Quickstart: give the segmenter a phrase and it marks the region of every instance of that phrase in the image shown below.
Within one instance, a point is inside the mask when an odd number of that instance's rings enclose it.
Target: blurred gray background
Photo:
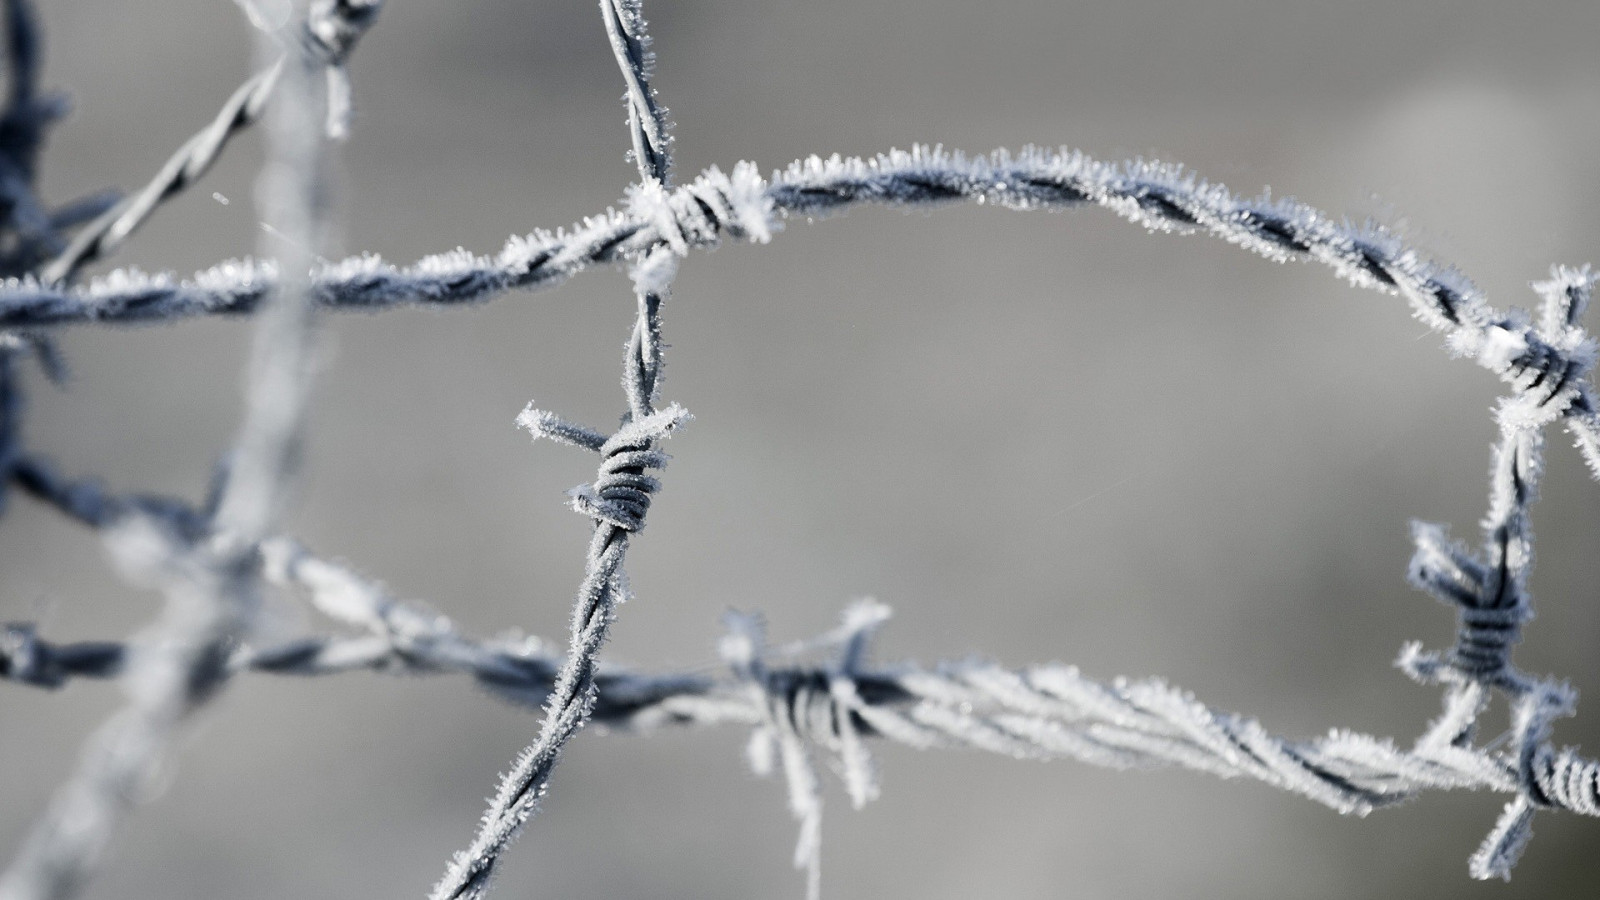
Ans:
[[[623,609],[609,657],[647,668],[712,667],[724,609],[762,610],[777,641],[823,632],[850,599],[871,594],[896,608],[876,657],[1074,662],[1096,677],[1160,675],[1285,734],[1312,736],[1336,725],[1410,740],[1437,709],[1437,695],[1390,667],[1403,641],[1449,642],[1453,615],[1404,583],[1410,517],[1444,521],[1473,539],[1484,504],[1495,380],[1445,353],[1398,299],[1352,290],[1317,267],[1272,265],[1208,238],[1153,237],[1101,210],[1049,214],[955,207],[914,213],[872,208],[813,225],[794,220],[768,247],[731,246],[686,261],[667,315],[668,397],[693,410],[646,533],[628,559],[638,598]],[[1158,155],[1251,194],[1267,184],[1340,215],[1377,218],[1471,275],[1499,305],[1528,305],[1550,263],[1600,261],[1600,77],[1593,50],[1600,8],[1589,2],[1307,2],[1296,0],[657,2],[647,9],[660,58],[658,87],[676,122],[679,176],[752,158],[766,171],[812,152],[866,154],[928,141],[966,149],[1068,144],[1104,158]],[[506,295],[481,308],[332,317],[293,533],[484,635],[512,627],[561,639],[588,532],[560,492],[593,476],[584,454],[530,442],[510,424],[527,401],[603,426],[622,409],[617,366],[633,312],[626,277],[610,270],[587,273],[554,293]],[[1436,795],[1359,821],[1251,783],[879,747],[885,796],[857,813],[831,780],[823,838],[826,897],[1592,898],[1600,822],[1547,813],[1511,885],[1470,882],[1465,863],[1503,802],[1488,795]],[[537,720],[460,680],[354,675],[313,681],[240,678],[183,742],[167,786],[124,830],[90,897],[418,897],[470,835],[498,773],[533,734]],[[343,246],[402,262],[459,245],[492,253],[508,234],[561,225],[615,203],[632,177],[618,80],[593,3],[392,0],[353,61],[359,122],[342,156]],[[749,774],[733,729],[638,736],[580,735],[499,881],[502,898],[802,897],[782,785]],[[48,84],[71,91],[77,111],[53,136],[42,175],[50,198],[143,182],[249,73],[250,39],[235,6],[222,0],[47,2]],[[63,342],[76,374],[65,391],[35,383],[26,431],[32,447],[121,488],[197,495],[236,425],[247,323],[206,321],[165,328],[72,329]],[[1517,658],[1529,670],[1569,677],[1586,699],[1556,738],[1600,751],[1599,490],[1558,433],[1536,525],[1538,615]],[[154,615],[159,598],[120,585],[91,534],[19,498],[0,525],[0,617],[41,618],[55,639],[118,637]],[[120,701],[115,685],[84,683],[53,693],[0,685],[0,846],[8,856],[95,724]],[[254,250],[259,232],[249,198],[260,147],[253,135],[143,231],[116,263],[184,272]],[[288,633],[322,625],[284,602],[270,626]]]

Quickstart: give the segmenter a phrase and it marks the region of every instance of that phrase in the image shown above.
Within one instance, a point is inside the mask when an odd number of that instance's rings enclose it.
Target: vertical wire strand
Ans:
[[[486,894],[502,854],[536,812],[566,743],[585,725],[597,701],[596,671],[599,652],[608,638],[616,608],[627,591],[624,563],[632,530],[601,514],[599,501],[578,510],[592,515],[595,528],[586,554],[585,573],[572,610],[568,653],[544,705],[545,714],[535,741],[520,754],[501,782],[471,845],[452,859],[430,896],[432,900],[475,900]],[[629,403],[622,430],[601,448],[603,454],[616,447],[641,464],[611,466],[610,476],[629,480],[629,491],[639,491],[638,528],[657,483],[644,474],[647,459],[658,454],[659,435],[617,443],[630,426],[641,428],[661,418],[656,411],[662,366],[660,311],[674,267],[664,249],[635,262],[637,317],[625,352],[622,382]],[[654,104],[647,36],[637,0],[601,0],[602,21],[628,89],[630,131],[641,181],[663,196],[671,162],[662,111]],[[636,277],[648,269],[655,277]]]

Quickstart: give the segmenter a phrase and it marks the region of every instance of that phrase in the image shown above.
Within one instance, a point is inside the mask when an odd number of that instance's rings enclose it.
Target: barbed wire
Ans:
[[[567,741],[590,720],[624,730],[733,723],[752,729],[749,759],[759,772],[782,771],[800,834],[795,855],[812,899],[820,895],[821,752],[857,807],[880,793],[868,738],[923,748],[969,748],[1025,759],[1069,758],[1118,769],[1172,766],[1258,781],[1358,815],[1434,790],[1483,788],[1513,796],[1468,866],[1475,878],[1508,877],[1541,807],[1600,817],[1600,763],[1550,742],[1553,719],[1573,713],[1575,691],[1515,668],[1510,653],[1531,613],[1532,505],[1537,496],[1547,425],[1562,422],[1600,479],[1600,418],[1590,377],[1597,347],[1579,323],[1596,281],[1588,269],[1554,268],[1538,318],[1498,310],[1457,270],[1432,262],[1383,227],[1350,224],[1292,200],[1246,199],[1171,164],[1100,162],[1075,151],[1027,149],[975,158],[922,146],[869,158],[808,158],[764,179],[749,162],[671,187],[670,125],[651,85],[653,56],[638,0],[600,0],[602,22],[625,82],[632,155],[640,176],[621,206],[562,230],[514,238],[493,258],[456,250],[398,268],[370,255],[314,266],[328,202],[320,177],[321,140],[343,136],[350,116],[347,56],[378,11],[376,0],[315,0],[287,39],[262,38],[264,65],[141,191],[116,205],[102,194],[46,214],[33,191],[34,154],[58,103],[37,97],[37,34],[27,2],[6,0],[12,90],[0,122],[0,272],[12,275],[0,287],[0,480],[101,532],[124,566],[155,578],[169,596],[164,620],[130,641],[47,642],[29,622],[0,628],[0,679],[50,689],[76,678],[118,678],[130,692],[130,705],[91,739],[83,762],[0,880],[0,900],[69,897],[183,721],[237,672],[306,676],[365,670],[468,674],[497,696],[544,712],[537,735],[503,778],[471,844],[451,861],[432,898],[482,898],[506,847],[534,814]],[[1311,741],[1274,736],[1253,719],[1215,711],[1161,680],[1098,682],[1060,664],[1014,669],[971,659],[932,667],[868,665],[869,642],[889,610],[871,601],[850,606],[834,632],[785,648],[769,648],[759,618],[732,616],[722,645],[723,673],[641,674],[601,665],[599,654],[628,585],[624,557],[660,486],[661,442],[690,418],[677,404],[661,405],[661,312],[680,258],[728,238],[766,243],[790,216],[817,217],[866,202],[910,206],[965,201],[1025,210],[1097,205],[1154,231],[1211,234],[1270,260],[1320,262],[1357,287],[1401,296],[1451,350],[1496,374],[1511,390],[1500,404],[1483,549],[1473,554],[1438,525],[1416,524],[1411,582],[1458,611],[1457,642],[1442,653],[1407,644],[1398,663],[1416,681],[1444,688],[1444,710],[1409,750],[1377,737],[1338,730]],[[627,413],[610,435],[528,406],[516,421],[533,435],[598,453],[597,478],[571,492],[571,504],[593,527],[564,656],[527,637],[471,638],[425,607],[395,599],[377,583],[273,531],[297,460],[316,311],[480,302],[509,289],[544,289],[602,262],[628,265],[639,308],[623,362]],[[17,363],[27,352],[53,366],[48,332],[72,324],[145,322],[262,311],[243,427],[232,454],[200,507],[165,497],[111,494],[96,481],[71,481],[22,447]],[[117,248],[163,201],[195,181],[234,135],[265,116],[271,149],[261,197],[290,251],[277,261],[223,263],[187,279],[124,270],[72,287],[76,271]],[[258,591],[268,587],[301,593],[319,611],[357,633],[316,634],[262,647],[249,630]],[[1497,692],[1512,706],[1511,732],[1480,743],[1477,721]],[[69,244],[64,232],[94,218]]]

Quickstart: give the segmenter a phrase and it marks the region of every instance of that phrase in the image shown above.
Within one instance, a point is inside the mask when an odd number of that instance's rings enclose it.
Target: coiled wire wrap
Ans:
[[[643,473],[648,469],[663,469],[670,457],[655,447],[656,443],[692,418],[680,405],[672,404],[637,421],[626,422],[615,434],[608,437],[586,427],[569,423],[549,412],[537,409],[530,404],[517,419],[517,424],[534,435],[595,451],[602,457],[598,475],[593,483],[578,486],[569,491],[570,505],[576,511],[630,533],[641,531],[654,493],[660,489],[660,480]]]

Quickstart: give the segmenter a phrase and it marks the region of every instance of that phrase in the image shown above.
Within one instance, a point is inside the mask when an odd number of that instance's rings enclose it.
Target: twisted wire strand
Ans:
[[[972,749],[1024,759],[1070,759],[1118,769],[1177,766],[1228,778],[1243,777],[1296,793],[1344,813],[1364,814],[1432,790],[1483,789],[1512,794],[1511,826],[1536,807],[1555,807],[1600,816],[1599,764],[1568,747],[1557,752],[1548,741],[1549,717],[1571,707],[1565,696],[1545,685],[1518,700],[1520,730],[1509,751],[1496,752],[1461,741],[1423,740],[1407,751],[1385,739],[1337,730],[1317,740],[1299,741],[1271,735],[1252,719],[1208,709],[1186,693],[1157,680],[1098,682],[1060,664],[1013,670],[970,660],[925,669],[912,666],[866,667],[864,642],[888,613],[884,607],[857,605],[838,632],[805,646],[842,646],[833,666],[779,665],[755,653],[747,665],[725,646],[733,677],[718,679],[692,673],[656,675],[594,670],[594,721],[628,731],[670,726],[734,724],[755,728],[756,742],[777,739],[793,799],[816,797],[809,744],[828,754],[856,806],[877,795],[877,775],[860,738],[886,739],[921,749]],[[563,664],[534,640],[511,638],[480,641],[463,636],[443,617],[399,600],[348,567],[318,558],[290,539],[275,536],[260,545],[260,576],[269,583],[302,591],[321,613],[368,634],[312,636],[270,647],[243,647],[228,660],[229,670],[305,676],[365,670],[469,674],[495,695],[530,708],[547,702]],[[66,482],[37,460],[26,459],[18,481],[33,494],[94,527],[114,528],[121,517],[161,518],[175,534],[203,518],[175,500],[112,497],[93,483]],[[49,645],[26,626],[14,626],[1,657],[9,679],[42,687],[58,683],[50,675],[113,676],[114,644]],[[540,415],[542,434],[590,449],[604,442],[597,432]],[[813,864],[816,818],[806,801],[793,804],[804,817],[797,861]],[[43,662],[65,656],[84,657],[81,672]],[[1511,827],[1497,827],[1484,846],[1500,847]]]
[[[730,177],[713,167],[687,186],[658,194],[649,184],[631,192],[627,209],[586,219],[568,230],[512,238],[496,257],[480,257],[463,250],[424,258],[408,268],[395,268],[370,255],[320,267],[311,277],[317,301],[325,306],[368,310],[410,303],[449,305],[483,300],[510,288],[548,288],[595,264],[643,258],[660,245],[679,253],[714,246],[723,236],[765,241],[779,224],[779,215],[820,215],[865,202],[920,206],[964,199],[1018,210],[1099,205],[1154,231],[1211,234],[1271,260],[1321,262],[1355,286],[1407,298],[1419,320],[1450,337],[1451,346],[1508,380],[1544,374],[1591,469],[1600,474],[1600,428],[1590,390],[1570,376],[1588,363],[1541,339],[1533,327],[1489,306],[1483,292],[1454,268],[1433,263],[1381,226],[1354,226],[1293,200],[1240,198],[1175,166],[1152,162],[1102,163],[1074,151],[1027,150],[975,158],[922,147],[868,159],[811,157],[763,181],[750,164],[739,164]],[[236,260],[199,273],[190,280],[123,270],[74,290],[23,279],[8,281],[0,291],[0,327],[40,327],[80,322],[132,322],[251,312],[280,276],[275,264]]]
[[[209,124],[186,141],[164,164],[145,186],[97,216],[39,271],[38,280],[44,284],[67,283],[82,267],[115,253],[131,236],[166,201],[194,184],[214,165],[232,138],[256,123],[263,113],[282,72],[283,62],[279,60],[250,77],[232,93]]]
[[[510,288],[547,288],[594,264],[634,259],[659,244],[681,241],[684,248],[709,248],[725,235],[763,240],[778,223],[777,215],[819,215],[867,202],[909,205],[968,200],[1017,210],[1099,205],[1157,231],[1210,233],[1274,261],[1320,261],[1357,286],[1408,297],[1431,326],[1484,322],[1497,318],[1478,288],[1453,269],[1429,262],[1391,233],[1377,226],[1353,226],[1293,200],[1243,199],[1174,166],[1153,162],[1103,163],[1076,152],[1028,149],[1015,156],[1003,150],[978,159],[920,146],[870,159],[809,158],[763,181],[750,163],[740,163],[729,178],[714,167],[672,193],[677,222],[663,223],[634,208],[590,217],[566,230],[512,238],[496,258],[455,251],[428,257],[402,270],[369,255],[320,267],[313,279],[321,304],[367,309],[414,302],[445,304],[477,301]],[[0,293],[0,327],[37,327],[83,322],[126,322],[251,311],[279,274],[270,262],[224,262],[187,280],[122,270],[79,288],[55,287],[19,279],[6,282]]]
[[[229,96],[211,122],[182,145],[143,188],[100,213],[37,273],[42,284],[67,283],[82,267],[115,253],[163,203],[193,185],[214,165],[232,139],[259,121],[278,85],[285,61],[281,58],[252,75]],[[375,20],[381,3],[355,0],[321,0],[305,31],[307,47],[325,66],[328,92],[326,129],[330,137],[341,140],[348,132],[351,106],[347,61],[356,43]]]
[[[641,182],[655,182],[666,186],[670,179],[671,149],[670,125],[650,83],[656,56],[650,49],[651,40],[646,31],[640,0],[599,0],[602,18],[611,48],[626,85],[625,101],[628,105],[630,133],[633,147],[633,156],[640,173]]]
[[[119,823],[140,796],[182,726],[225,685],[233,645],[248,631],[257,604],[256,547],[273,526],[297,455],[309,384],[309,345],[314,309],[304,275],[283,280],[259,323],[245,398],[246,411],[234,445],[233,464],[220,485],[203,541],[184,540],[147,515],[121,516],[106,532],[107,543],[131,567],[155,576],[167,597],[162,618],[147,629],[138,654],[129,659],[128,702],[89,739],[75,773],[58,790],[0,879],[0,900],[56,900],[73,896],[83,885]],[[315,56],[292,51],[282,77],[285,100],[267,121],[267,161],[258,185],[263,216],[289,241],[289,272],[305,272],[325,239],[326,206],[320,126],[316,119]],[[318,3],[292,27],[312,32],[319,16],[343,15],[344,5]],[[259,55],[277,53],[277,34],[258,36]]]
[[[672,726],[743,725],[757,730],[778,729],[843,758],[854,738],[885,739],[920,749],[974,749],[1020,759],[1073,759],[1104,767],[1134,769],[1177,766],[1228,778],[1244,777],[1299,794],[1343,813],[1365,814],[1433,790],[1482,789],[1513,794],[1523,789],[1516,755],[1445,744],[1403,750],[1389,740],[1338,730],[1306,742],[1269,735],[1254,719],[1210,710],[1185,692],[1158,679],[1095,681],[1073,667],[1052,664],[1014,670],[971,659],[927,668],[908,666],[860,667],[847,675],[836,665],[775,665],[768,657],[754,669],[719,679],[693,674],[646,675],[624,671],[601,672],[594,721],[629,732]],[[295,676],[329,675],[363,669],[417,673],[468,672],[502,698],[533,708],[544,700],[561,662],[532,640],[474,641],[418,609],[408,613],[430,621],[420,630],[428,639],[396,629],[362,636],[316,636],[268,648],[243,647],[231,660],[231,668]],[[1599,763],[1540,744],[1534,758],[1540,803],[1600,816],[1593,777]],[[330,586],[325,574],[307,577],[304,567],[338,566],[299,552],[283,575],[307,590],[349,592],[351,585]],[[870,799],[876,775],[852,784],[851,765],[837,767],[852,798]],[[34,655],[63,649],[32,637]],[[46,687],[40,680],[12,677],[23,683]]]

